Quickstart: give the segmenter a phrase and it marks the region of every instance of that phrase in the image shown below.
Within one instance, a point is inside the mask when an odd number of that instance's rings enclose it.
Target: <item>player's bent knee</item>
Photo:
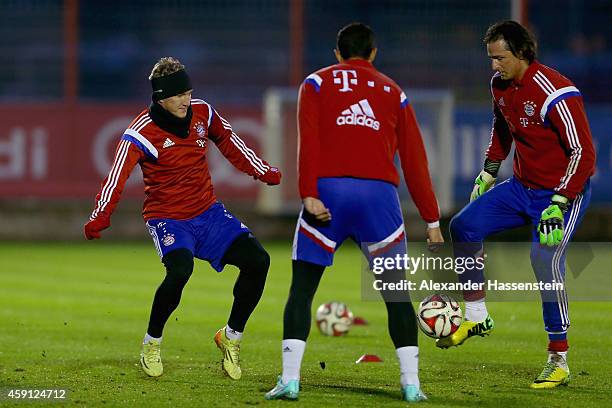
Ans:
[[[163,257],[162,261],[166,267],[167,273],[169,276],[182,282],[187,282],[192,273],[194,265],[194,261],[192,252],[184,247],[170,252]]]
[[[260,273],[267,274],[268,270],[270,266],[270,256],[265,249],[260,246],[260,248],[253,257],[253,261],[256,268]]]
[[[249,269],[253,270],[259,275],[266,276],[270,266],[270,256],[268,253],[255,238],[248,238],[251,242],[248,259],[250,264]]]
[[[460,214],[455,214],[457,215],[453,216],[449,224],[449,228],[451,236],[454,238],[458,237],[461,233],[463,229],[463,221],[460,216]]]
[[[250,234],[243,234],[234,241],[224,255],[223,262],[229,264],[237,266],[242,271],[249,271],[249,274],[257,274],[266,277],[270,264],[270,256],[257,239]]]
[[[475,226],[473,221],[465,211],[461,211],[452,218],[449,224],[449,228],[451,236],[454,241],[465,242],[470,239],[474,232]]]

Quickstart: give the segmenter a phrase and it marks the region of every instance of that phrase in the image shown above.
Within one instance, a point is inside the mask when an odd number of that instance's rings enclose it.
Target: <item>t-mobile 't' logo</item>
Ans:
[[[333,72],[334,80],[334,84],[342,84],[342,88],[338,91],[343,92],[348,92],[353,90],[349,86],[349,84],[353,85],[357,85],[357,75],[355,70],[334,70]],[[340,74],[340,77],[337,75]],[[349,77],[352,76],[352,78]]]

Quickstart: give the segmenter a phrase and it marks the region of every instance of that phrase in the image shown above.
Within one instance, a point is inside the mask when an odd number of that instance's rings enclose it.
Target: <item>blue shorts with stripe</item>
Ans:
[[[465,207],[451,220],[450,228],[455,250],[455,256],[474,256],[469,254],[470,248],[481,248],[483,240],[491,234],[526,225],[532,224],[531,262],[537,279],[543,282],[563,282],[565,277],[565,258],[568,245],[584,216],[590,201],[591,193],[590,182],[587,182],[583,190],[571,204],[564,216],[564,237],[561,244],[555,247],[540,246],[537,228],[542,212],[550,203],[551,198],[556,192],[552,190],[528,188],[513,177],[499,184]],[[567,295],[564,289],[553,291],[541,291],[545,328],[551,340],[563,339],[570,324]],[[484,277],[481,270],[475,278],[469,274],[461,274],[459,279],[484,281]]]
[[[334,253],[346,239],[350,238],[358,244],[367,259],[384,252],[385,256],[402,255],[406,253],[406,243],[403,220],[396,186],[384,181],[341,177],[343,178],[319,178],[318,183],[319,198],[332,213],[332,221],[325,223],[319,222],[310,214],[302,210],[298,219],[293,242],[293,259],[305,261],[325,266],[332,265]]]
[[[225,265],[221,262],[224,254],[233,241],[242,234],[251,233],[249,229],[227,210],[221,203],[217,202],[197,217],[186,220],[161,219],[149,219],[146,224],[153,240],[159,256],[162,258],[171,251],[182,248],[190,250],[196,258],[208,261],[216,271],[221,272]]]

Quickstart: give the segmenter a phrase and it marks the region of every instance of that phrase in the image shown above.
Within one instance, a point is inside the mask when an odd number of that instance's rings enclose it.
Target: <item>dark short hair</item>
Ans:
[[[375,47],[374,33],[370,27],[362,23],[354,22],[343,27],[337,34],[337,48],[343,58],[346,59],[354,57],[368,58]]]
[[[533,35],[524,27],[516,21],[507,20],[495,23],[488,28],[483,40],[485,45],[502,39],[507,43],[507,48],[512,54],[518,58],[527,60],[530,64],[536,58],[537,48],[537,44]]]

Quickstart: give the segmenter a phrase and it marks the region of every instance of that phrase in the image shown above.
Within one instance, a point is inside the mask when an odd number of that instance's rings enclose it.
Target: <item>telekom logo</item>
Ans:
[[[357,85],[357,75],[355,70],[333,70],[334,84],[342,84],[342,88],[338,91],[343,92],[348,92],[352,91],[349,85]]]

